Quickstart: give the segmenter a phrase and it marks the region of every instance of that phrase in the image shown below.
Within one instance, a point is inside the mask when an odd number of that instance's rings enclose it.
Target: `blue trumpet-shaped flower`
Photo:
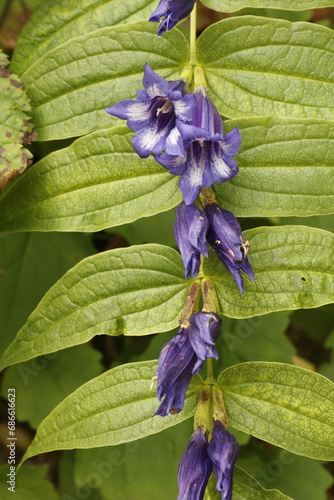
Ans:
[[[241,270],[250,276],[251,280],[254,281],[254,276],[252,268],[248,260],[249,243],[244,241],[239,223],[234,215],[230,212],[221,208],[215,203],[210,203],[203,207],[209,221],[209,228],[207,234],[207,241],[212,246],[219,258],[233,277],[236,282],[241,293],[244,293],[243,279],[241,275]]]
[[[229,433],[219,421],[215,421],[211,441],[208,442],[207,434],[203,429],[199,428],[195,431],[180,462],[178,474],[178,479],[179,493],[178,500],[203,500],[206,487],[213,467],[217,480],[216,487],[218,491],[222,493],[221,500],[231,500],[232,496],[233,474],[235,462],[238,454],[239,446],[237,441],[233,435]]]
[[[190,205],[196,200],[202,187],[210,187],[214,182],[221,183],[229,180],[237,174],[238,170],[236,162],[232,157],[238,153],[241,141],[239,129],[235,128],[223,137],[223,122],[215,106],[206,95],[204,88],[198,87],[195,92],[197,107],[190,120],[184,121],[177,120],[176,125],[182,136],[185,150],[183,155],[170,154],[166,147],[165,153],[155,155],[156,160],[173,174],[182,176],[180,183],[180,188],[186,204]]]
[[[194,6],[196,0],[161,0],[158,6],[151,16],[150,15],[149,21],[156,22],[161,22],[157,34],[161,35],[170,30],[181,20],[189,16]]]
[[[125,99],[112,106],[104,109],[110,114],[126,120],[128,125],[136,134],[131,141],[138,155],[143,158],[148,156],[150,152],[159,153],[164,150],[171,154],[184,154],[183,139],[176,125],[176,118],[181,123],[186,120],[190,120],[196,106],[196,100],[194,94],[184,94],[185,82],[181,80],[173,81],[167,81],[154,72],[147,62],[144,69],[143,84],[145,88],[137,91],[136,99]]]
[[[218,491],[222,493],[221,500],[231,500],[232,498],[233,475],[234,467],[237,457],[239,449],[238,443],[235,437],[227,431],[219,421],[215,421],[211,440],[209,443],[207,451],[212,462],[214,471],[217,479],[216,488]]]
[[[174,234],[176,242],[180,250],[185,269],[185,275],[186,279],[197,276],[200,265],[200,255],[202,254],[208,258],[208,247],[206,239],[206,235],[208,228],[208,221],[205,213],[198,208],[193,204],[188,206],[183,202],[177,207],[176,218],[174,225]]]
[[[208,481],[213,467],[207,451],[208,445],[207,437],[203,430],[199,428],[194,433],[190,441],[187,446],[186,450],[180,461],[178,473],[178,481],[179,491],[178,500],[199,500],[203,499],[206,487]]]
[[[218,355],[214,347],[214,343],[220,332],[221,320],[215,313],[197,312],[192,315],[189,320],[189,326],[180,329],[177,335],[170,341],[164,344],[160,353],[156,374],[157,380],[157,396],[161,403],[155,415],[165,416],[170,413],[175,414],[180,412],[184,405],[185,396],[192,376],[200,371],[206,358],[218,358]]]

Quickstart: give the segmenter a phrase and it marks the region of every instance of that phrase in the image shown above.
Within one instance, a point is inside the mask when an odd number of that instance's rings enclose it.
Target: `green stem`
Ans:
[[[190,17],[190,58],[189,63],[193,65],[197,65],[196,46],[196,36],[197,14],[197,7],[196,2],[195,4]]]
[[[212,382],[214,380],[213,371],[212,358],[208,358],[207,361],[207,378],[205,382],[208,383]]]

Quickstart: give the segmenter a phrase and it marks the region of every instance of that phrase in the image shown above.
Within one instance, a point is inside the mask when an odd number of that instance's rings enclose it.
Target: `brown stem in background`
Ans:
[[[0,30],[2,26],[3,25],[5,20],[8,15],[12,2],[12,0],[7,0],[2,12],[0,16]]]

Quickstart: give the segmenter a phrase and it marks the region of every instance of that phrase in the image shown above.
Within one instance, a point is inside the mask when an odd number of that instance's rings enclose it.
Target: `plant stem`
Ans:
[[[208,383],[213,381],[214,380],[213,371],[212,360],[213,359],[209,358],[207,360],[207,378],[205,382]]]
[[[197,65],[196,46],[196,36],[197,14],[197,7],[196,2],[195,4],[190,17],[190,59],[189,63],[193,65]]]

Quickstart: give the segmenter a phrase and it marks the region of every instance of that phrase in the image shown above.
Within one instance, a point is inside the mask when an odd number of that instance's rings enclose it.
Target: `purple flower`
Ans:
[[[183,155],[177,155],[166,150],[163,154],[155,154],[156,160],[174,175],[181,175],[180,188],[186,204],[190,205],[196,200],[202,187],[210,187],[214,182],[221,183],[229,180],[237,174],[238,170],[236,163],[232,156],[238,153],[241,139],[239,129],[236,127],[223,138],[223,122],[217,110],[211,101],[205,94],[205,89],[200,87],[195,92],[197,107],[190,120],[185,121],[176,120],[176,125],[183,139],[185,151]]]
[[[233,277],[236,282],[241,293],[244,293],[243,279],[241,275],[241,270],[250,276],[250,280],[254,281],[254,276],[252,268],[248,260],[247,256],[249,249],[249,243],[244,241],[239,223],[232,213],[219,207],[216,203],[210,203],[203,207],[209,221],[209,228],[207,234],[207,241],[212,246],[219,258]]]
[[[156,374],[157,378],[157,397],[161,402],[155,415],[165,416],[170,413],[174,414],[178,413],[183,409],[185,397],[192,376],[200,371],[206,358],[218,358],[218,354],[214,348],[214,342],[218,337],[220,332],[221,320],[215,313],[197,312],[190,317],[189,326],[180,329],[176,336],[168,342],[164,344],[160,353]]]
[[[178,481],[179,491],[178,500],[201,500],[203,499],[207,483],[209,479],[212,469],[212,463],[207,451],[208,445],[207,437],[203,430],[200,427],[193,435],[187,446],[186,450],[180,461],[178,473]]]
[[[218,491],[222,492],[221,500],[232,500],[233,473],[234,467],[237,456],[238,455],[239,447],[238,443],[235,437],[227,431],[219,421],[215,421],[213,431],[212,439],[209,444],[207,450],[209,456],[212,462],[214,470],[217,480],[216,487]]]
[[[194,279],[198,274],[200,263],[200,253],[207,257],[208,257],[208,248],[206,240],[206,235],[208,228],[208,221],[205,213],[198,208],[193,204],[188,206],[183,202],[177,207],[176,218],[174,225],[174,234],[176,242],[180,250],[185,269],[185,275],[186,279],[190,279],[191,274]]]
[[[178,479],[179,493],[178,500],[203,500],[206,487],[213,467],[217,480],[216,487],[218,491],[222,493],[221,500],[231,500],[232,496],[233,474],[235,462],[238,454],[239,446],[237,441],[233,435],[229,433],[219,421],[215,421],[211,440],[208,444],[207,434],[200,427],[195,431],[180,462],[178,474]]]
[[[159,5],[149,18],[149,21],[156,22],[160,22],[161,18],[165,18],[161,22],[157,34],[161,35],[170,30],[177,24],[177,22],[188,17],[192,10],[196,0],[160,0]]]
[[[184,154],[183,140],[176,124],[176,118],[180,123],[190,119],[196,106],[196,100],[194,94],[185,94],[184,90],[185,84],[182,80],[172,81],[167,81],[154,72],[147,62],[144,69],[143,84],[145,88],[137,91],[136,100],[125,99],[112,106],[104,109],[110,114],[126,120],[128,125],[136,134],[131,141],[138,155],[143,158],[148,157],[151,151],[158,153],[164,150],[171,154],[180,155]]]
[[[218,338],[220,334],[221,324],[221,320],[215,313],[206,313],[202,311],[193,314],[189,319],[190,325],[189,340],[193,350],[195,352],[197,359],[193,369],[193,374],[199,373],[204,363],[207,358],[213,358],[218,359],[218,354],[214,347],[215,342]]]

